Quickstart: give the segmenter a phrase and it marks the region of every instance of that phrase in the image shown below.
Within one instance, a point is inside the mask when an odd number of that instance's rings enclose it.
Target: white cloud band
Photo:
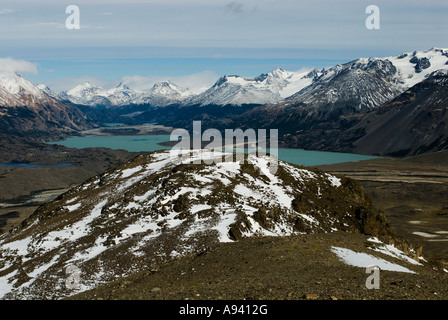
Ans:
[[[0,58],[0,72],[9,72],[26,73],[37,74],[38,72],[36,64],[34,63],[23,60],[19,60],[11,58],[7,57],[9,58]]]

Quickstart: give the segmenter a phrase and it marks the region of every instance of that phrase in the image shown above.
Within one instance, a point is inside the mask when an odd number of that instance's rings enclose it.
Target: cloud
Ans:
[[[61,32],[65,18],[64,10],[55,9],[50,0],[35,1],[27,0],[19,1],[3,0],[1,7],[14,9],[24,13],[13,19],[5,25],[7,32],[0,32],[1,47],[14,46],[18,43],[37,43],[41,46],[55,47],[72,46],[75,34],[78,47],[107,47],[114,46],[124,48],[136,47],[149,45],[154,47],[229,48],[289,48],[323,50],[360,50],[373,52],[379,50],[393,52],[438,46],[442,47],[446,46],[446,33],[448,22],[444,17],[448,4],[447,0],[431,0],[422,2],[417,0],[397,1],[378,0],[375,4],[381,9],[381,32],[371,32],[364,27],[367,16],[364,9],[371,3],[357,0],[334,1],[326,0],[281,1],[263,0],[222,0],[218,1],[200,0],[183,1],[179,0],[132,0],[128,1],[116,0],[77,0],[81,10],[81,29],[89,30],[70,34]],[[5,14],[10,13],[12,9],[0,9]],[[42,23],[42,21],[51,21],[58,24]],[[27,24],[26,29],[20,26]]]
[[[28,24],[23,24],[19,26],[23,28],[42,29],[49,29],[47,30],[56,29],[68,29],[65,23],[51,22],[36,22],[38,23]],[[102,26],[98,26],[84,25],[81,24],[80,28],[83,29],[103,29],[106,27]]]
[[[117,86],[119,80],[104,79],[104,78],[88,75],[82,75],[84,76],[79,76],[67,78],[61,78],[43,81],[45,85],[46,85],[53,90],[58,91],[67,91],[81,84],[88,82],[94,85],[102,87],[108,89]]]
[[[0,15],[2,15],[11,14],[16,12],[16,10],[12,9],[0,9]]]
[[[16,72],[22,74],[22,73],[26,73],[37,74],[38,73],[36,64],[23,60],[18,60],[14,59],[7,57],[9,58],[0,58],[0,72]]]
[[[21,25],[24,27],[37,28],[56,28],[61,29],[66,28],[66,25],[61,23],[53,22],[37,22],[39,23]]]

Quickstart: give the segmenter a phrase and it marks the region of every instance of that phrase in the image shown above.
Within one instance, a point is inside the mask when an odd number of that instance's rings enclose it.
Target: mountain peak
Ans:
[[[67,91],[67,94],[72,95],[76,95],[83,91],[91,91],[97,89],[102,89],[101,87],[94,85],[87,81],[87,82],[82,83]]]
[[[26,104],[24,99],[28,100],[30,99],[36,102],[47,99],[48,97],[44,92],[27,80],[17,73],[13,72],[0,72],[0,105],[5,106],[16,106]]]
[[[269,72],[268,74],[273,76],[277,76],[277,77],[281,76],[287,72],[284,69],[280,68],[275,68],[275,69]]]
[[[152,93],[163,94],[169,95],[175,93],[173,94],[178,94],[185,93],[185,89],[181,88],[172,82],[168,80],[166,81],[159,82],[154,84],[151,90]]]
[[[128,85],[127,85],[122,82],[121,82],[115,87],[118,89],[127,90],[131,90]]]
[[[236,75],[225,75],[221,77],[220,77],[213,86],[214,87],[218,87],[229,84],[232,85],[243,85],[247,83],[249,81],[248,80],[240,76]]]
[[[168,80],[163,81],[159,82],[158,82],[153,85],[153,88],[169,88],[178,87],[175,84]]]
[[[99,86],[94,85],[88,81],[87,81],[79,85],[78,86],[78,87],[89,88],[99,88]]]

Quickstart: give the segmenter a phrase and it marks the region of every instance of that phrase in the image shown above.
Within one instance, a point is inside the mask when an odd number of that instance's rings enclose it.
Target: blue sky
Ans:
[[[304,68],[329,66],[352,60],[359,57],[396,55],[402,52],[428,49],[432,47],[448,47],[448,4],[447,0],[407,1],[323,0],[257,0],[236,1],[228,0],[155,0],[151,1],[135,0],[124,1],[114,0],[35,1],[27,0],[3,0],[0,4],[0,58],[20,59],[34,64],[37,68],[23,75],[35,83],[43,82],[58,90],[67,89],[77,83],[87,80],[106,87],[114,86],[124,79],[139,79],[147,83],[172,78],[184,84],[188,79],[194,87],[214,82],[218,76],[225,74],[237,74],[248,77],[267,72],[277,67],[292,71]],[[366,17],[365,8],[373,3],[380,8],[380,30],[368,30],[365,26]],[[65,28],[66,7],[72,4],[79,6],[81,27],[78,31]]]

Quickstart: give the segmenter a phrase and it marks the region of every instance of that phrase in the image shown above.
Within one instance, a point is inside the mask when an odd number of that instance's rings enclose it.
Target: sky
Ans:
[[[2,0],[0,4],[0,70],[14,69],[34,83],[44,83],[56,90],[67,90],[82,82],[88,81],[104,87],[113,87],[122,82],[138,87],[150,86],[155,82],[169,79],[181,86],[194,88],[209,85],[225,74],[236,74],[246,77],[252,77],[279,67],[291,71],[332,66],[362,57],[385,57],[416,50],[426,50],[433,47],[448,48],[448,2],[444,0],[373,0],[300,0],[187,0],[130,0],[126,1],[112,0],[39,0]],[[66,20],[72,15],[65,10],[70,4],[79,7],[80,29],[67,29]],[[366,13],[366,8],[373,4],[379,8],[379,29],[368,29],[365,24],[371,13]]]

